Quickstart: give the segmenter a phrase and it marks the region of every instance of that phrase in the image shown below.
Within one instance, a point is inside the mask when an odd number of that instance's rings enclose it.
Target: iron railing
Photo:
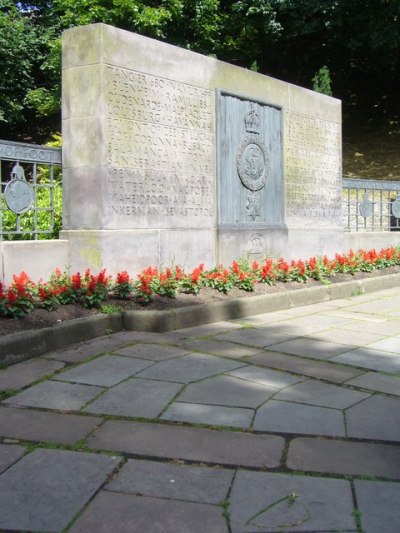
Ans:
[[[400,182],[384,181],[364,179],[351,179],[345,178],[342,180],[343,200],[343,223],[345,231],[365,232],[392,231],[400,231]]]
[[[11,236],[21,235],[25,239],[37,239],[39,235],[52,233],[54,226],[54,203],[55,167],[61,166],[61,149],[29,144],[0,140],[0,240],[12,238]]]

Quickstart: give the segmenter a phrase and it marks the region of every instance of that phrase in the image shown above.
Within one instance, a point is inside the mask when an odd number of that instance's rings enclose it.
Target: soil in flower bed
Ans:
[[[198,295],[178,293],[176,298],[161,297],[156,295],[151,303],[144,306],[134,299],[125,300],[111,299],[104,303],[109,313],[111,306],[118,306],[121,311],[128,310],[140,310],[144,312],[148,310],[165,310],[194,305],[198,305],[238,298],[247,298],[258,295],[277,293],[283,293],[287,291],[319,286],[324,283],[308,278],[307,283],[289,282],[285,283],[279,282],[272,286],[261,283],[255,285],[253,293],[234,288],[227,294],[206,287],[201,289]],[[58,306],[52,311],[37,308],[28,316],[21,319],[0,318],[0,336],[36,329],[51,327],[66,321],[94,315],[101,313],[101,309],[87,309],[80,305],[68,305]],[[376,270],[370,273],[364,272],[358,272],[353,275],[347,274],[337,274],[329,279],[330,284],[354,280],[400,273],[400,265],[380,270]]]

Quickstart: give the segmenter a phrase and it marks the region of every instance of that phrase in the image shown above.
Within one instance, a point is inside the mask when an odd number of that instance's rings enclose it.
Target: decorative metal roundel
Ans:
[[[17,214],[22,214],[29,210],[33,202],[33,192],[29,184],[24,180],[16,179],[9,182],[6,186],[4,192],[4,197],[7,205],[10,210]]]
[[[360,214],[365,218],[371,217],[373,213],[373,207],[372,203],[369,199],[367,193],[366,192],[363,200],[360,205],[359,210]]]
[[[25,213],[29,210],[34,200],[33,190],[26,180],[23,167],[22,168],[18,161],[13,168],[11,174],[11,179],[6,186],[4,190],[4,198],[9,209],[18,215]]]
[[[391,208],[393,216],[396,218],[400,218],[400,197],[397,193],[395,201],[391,204]]]

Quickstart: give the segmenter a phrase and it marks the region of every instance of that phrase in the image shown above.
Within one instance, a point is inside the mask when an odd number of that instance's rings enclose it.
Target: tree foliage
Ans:
[[[102,22],[164,41],[312,88],[323,82],[327,91],[327,80],[334,94],[356,104],[362,98],[371,100],[383,92],[390,98],[395,95],[400,82],[399,66],[400,50],[400,0],[334,0],[327,2],[312,0],[82,0],[34,0],[27,2],[0,0],[0,63],[2,70],[0,81],[0,119],[11,126],[26,120],[34,110],[37,115],[50,115],[58,112],[60,93],[60,35],[64,29],[78,25]]]
[[[38,34],[29,22],[10,0],[0,0],[0,63],[1,67],[0,86],[0,121],[9,123],[18,122],[23,118],[24,100],[27,90],[34,86],[34,78],[33,74],[34,62],[32,55],[40,55],[40,39]]]

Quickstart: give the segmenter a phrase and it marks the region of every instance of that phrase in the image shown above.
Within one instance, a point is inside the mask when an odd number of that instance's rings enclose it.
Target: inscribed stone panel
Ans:
[[[306,116],[292,114],[285,112],[285,155],[286,177],[286,215],[288,222],[295,221],[305,226],[315,227],[316,222],[319,226],[339,226],[341,221],[341,125]]]
[[[104,132],[106,149],[107,183],[107,204],[113,219],[125,227],[211,227],[214,217],[214,96],[212,91],[178,82],[112,66],[104,66],[105,100]]]

